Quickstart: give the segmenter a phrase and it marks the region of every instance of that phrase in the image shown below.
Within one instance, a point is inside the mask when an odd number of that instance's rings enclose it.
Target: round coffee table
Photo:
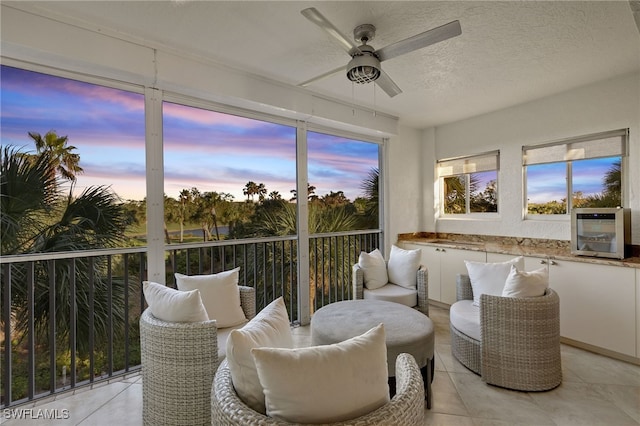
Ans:
[[[311,319],[311,345],[321,345],[337,343],[364,333],[380,323],[384,324],[386,338],[390,391],[395,394],[395,363],[397,356],[401,353],[409,353],[414,357],[423,375],[427,408],[431,408],[431,383],[433,379],[434,367],[434,330],[433,323],[427,316],[416,310],[397,303],[367,299],[360,299],[332,303],[323,307],[314,313]]]

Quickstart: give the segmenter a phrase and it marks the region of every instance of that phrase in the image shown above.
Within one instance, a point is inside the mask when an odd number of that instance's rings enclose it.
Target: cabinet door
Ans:
[[[525,271],[531,271],[539,269],[543,267],[548,266],[548,259],[545,257],[540,257],[524,256]],[[493,253],[489,252],[487,255],[487,262],[497,263],[498,262],[504,262],[509,261],[517,257],[516,255],[497,253]]]
[[[571,339],[627,355],[636,356],[636,333],[635,298],[635,269],[631,268],[557,260],[549,266],[550,278],[550,285],[560,296],[560,323],[562,336]]]
[[[402,243],[402,247],[408,250],[421,249],[421,264],[426,267],[428,275],[428,298],[434,300],[441,301],[440,297],[441,293],[440,288],[440,249],[432,246],[422,245],[407,243]]]
[[[456,276],[459,274],[468,274],[464,260],[480,262],[486,262],[487,258],[486,252],[482,251],[478,251],[446,248],[441,248],[439,253],[441,261],[440,264],[440,280],[441,302],[448,304],[453,304],[456,300]]]
[[[441,265],[440,267],[441,248],[432,246],[422,246],[422,263],[428,269],[429,295],[429,299],[442,302],[441,281]]]

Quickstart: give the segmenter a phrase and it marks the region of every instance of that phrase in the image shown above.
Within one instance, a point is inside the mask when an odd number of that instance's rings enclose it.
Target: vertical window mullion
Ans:
[[[568,196],[567,197],[567,201],[566,214],[570,214],[573,207],[573,181],[572,170],[573,170],[571,161],[567,161],[566,168],[566,184]]]
[[[465,177],[465,210],[466,214],[471,214],[470,201],[471,185],[470,187],[471,180],[471,176],[468,172],[464,175]]]

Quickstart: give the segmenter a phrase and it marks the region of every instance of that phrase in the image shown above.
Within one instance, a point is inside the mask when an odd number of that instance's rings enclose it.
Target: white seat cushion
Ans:
[[[232,270],[222,272],[215,274],[189,276],[177,273],[174,274],[176,279],[177,288],[182,291],[190,291],[196,289],[200,291],[201,297],[209,318],[217,321],[218,328],[225,328],[245,324],[247,320],[242,309],[241,304],[238,285],[239,277],[239,267]]]
[[[376,289],[382,287],[388,283],[387,265],[381,252],[377,249],[376,249],[369,253],[363,252],[360,253],[358,263],[363,272],[364,286],[369,289]]]
[[[468,271],[473,294],[473,303],[478,307],[481,294],[486,294],[490,295],[501,296],[505,285],[505,282],[511,270],[511,266],[515,265],[518,270],[524,270],[524,258],[520,256],[506,262],[490,263],[469,261],[465,259],[465,264]]]
[[[371,299],[399,303],[409,307],[413,307],[417,305],[417,289],[410,289],[390,283],[382,287],[374,290],[363,289],[363,299]]]
[[[255,348],[264,347],[293,348],[293,339],[291,333],[290,322],[283,297],[279,297],[264,308],[248,323],[242,329],[231,332],[227,344],[228,362],[235,389],[238,395],[248,406],[262,414],[266,414],[265,398],[262,386],[259,380],[257,370],[251,350]]]
[[[264,389],[267,415],[275,419],[293,423],[305,423],[320,424],[347,421],[373,411],[386,404],[389,400],[387,357],[384,328],[382,323],[365,333],[342,342],[334,344],[293,349],[273,348],[256,348],[251,351],[254,358],[259,379]]]
[[[472,300],[460,300],[451,305],[450,312],[450,322],[455,328],[469,337],[479,341],[481,340],[480,318],[479,307],[474,305]]]
[[[246,322],[235,326],[224,328],[218,328],[217,331],[218,353],[218,359],[220,364],[226,357],[227,347],[228,338],[231,332],[231,331],[243,328],[245,326]]]
[[[388,265],[388,282],[410,289],[416,289],[417,285],[417,272],[420,266],[422,249],[405,250],[393,245],[391,249]]]
[[[158,283],[143,281],[143,290],[145,298],[153,315],[158,319],[169,322],[200,322],[210,320],[198,290],[186,291],[179,291]]]
[[[548,269],[545,267],[530,272],[518,271],[516,267],[512,265],[510,273],[506,280],[502,295],[504,297],[536,297],[543,296],[549,286]]]

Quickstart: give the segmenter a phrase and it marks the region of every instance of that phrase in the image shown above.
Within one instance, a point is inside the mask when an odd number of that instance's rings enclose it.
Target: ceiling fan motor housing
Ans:
[[[372,47],[367,45],[363,45],[359,47],[362,54],[355,55],[347,66],[347,77],[350,81],[361,84],[373,82],[378,79],[381,73],[381,69],[380,62],[376,56]]]

